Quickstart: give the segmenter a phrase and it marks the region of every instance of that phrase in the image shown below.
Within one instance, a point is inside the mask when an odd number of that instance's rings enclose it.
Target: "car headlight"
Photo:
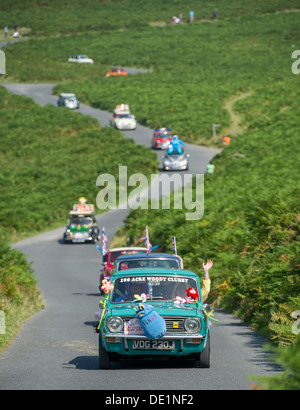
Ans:
[[[123,329],[123,320],[119,317],[109,317],[107,320],[107,327],[110,332],[121,332]]]
[[[197,333],[201,331],[201,321],[197,318],[186,318],[184,322],[184,327],[187,332],[192,333]]]

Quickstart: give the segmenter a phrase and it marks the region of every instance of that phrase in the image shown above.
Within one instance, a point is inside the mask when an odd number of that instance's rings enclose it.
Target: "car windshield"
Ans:
[[[129,269],[148,268],[159,268],[176,269],[180,269],[180,264],[179,260],[168,258],[170,259],[156,258],[158,259],[152,258],[143,258],[139,259],[135,259],[117,262],[118,264],[116,267],[116,271]]]
[[[170,139],[171,137],[171,135],[170,134],[158,133],[160,134],[156,134],[156,138],[165,139]]]
[[[81,217],[71,218],[70,223],[72,225],[78,225],[82,226],[87,225],[92,225],[93,221],[93,219],[89,217],[85,217],[79,218]]]
[[[183,159],[185,158],[184,154],[180,154],[173,152],[174,153],[170,153],[165,156],[165,158],[169,159],[168,158],[168,157],[176,160],[177,159]]]
[[[110,253],[109,252],[108,261],[109,264],[113,264],[115,260],[119,257],[123,255],[128,255],[135,254],[146,253],[146,251],[142,251],[126,250],[122,250],[118,251],[114,251]]]
[[[187,296],[186,289],[192,288],[197,290],[199,294],[199,291],[196,280],[192,278],[188,277],[168,275],[151,275],[134,276],[125,276],[115,279],[114,284],[114,289],[110,299],[112,303],[119,303],[131,301],[135,299],[135,295],[140,295],[145,294],[148,300],[168,301],[175,299],[178,297],[183,298]]]
[[[117,114],[116,117],[119,118],[130,118],[130,114]]]

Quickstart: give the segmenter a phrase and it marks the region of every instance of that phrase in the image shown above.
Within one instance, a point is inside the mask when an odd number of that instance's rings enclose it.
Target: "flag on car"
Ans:
[[[149,238],[148,226],[146,226],[145,231],[145,236],[142,238],[140,239],[144,240],[145,244],[145,248],[146,246],[148,250],[148,253],[150,253],[152,248],[152,244],[150,243]]]
[[[177,256],[177,248],[176,241],[176,237],[172,237],[172,251],[174,251]]]
[[[105,233],[105,229],[103,226],[102,233],[102,254],[105,255],[107,254],[107,234]]]

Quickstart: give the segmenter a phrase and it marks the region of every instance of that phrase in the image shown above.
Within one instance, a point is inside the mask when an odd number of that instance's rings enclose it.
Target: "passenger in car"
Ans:
[[[211,279],[210,281],[209,271],[213,265],[213,262],[211,259],[207,260],[206,265],[204,262],[202,266],[204,271],[204,281],[203,279],[201,290],[203,302],[205,302],[209,294],[211,285]]]

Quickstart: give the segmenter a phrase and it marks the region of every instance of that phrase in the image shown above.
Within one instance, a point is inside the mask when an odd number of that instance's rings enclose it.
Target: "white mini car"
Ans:
[[[78,100],[75,94],[71,93],[61,93],[59,96],[57,103],[58,106],[66,107],[70,109],[79,109],[80,107],[79,101]]]
[[[88,56],[87,55],[79,54],[73,54],[68,60],[68,62],[86,63],[94,63],[93,59],[88,58]]]
[[[122,104],[117,106],[116,107],[114,111],[113,116],[109,123],[117,129],[122,130],[132,130],[136,129],[137,123],[134,116],[130,113],[129,106],[126,104]]]

